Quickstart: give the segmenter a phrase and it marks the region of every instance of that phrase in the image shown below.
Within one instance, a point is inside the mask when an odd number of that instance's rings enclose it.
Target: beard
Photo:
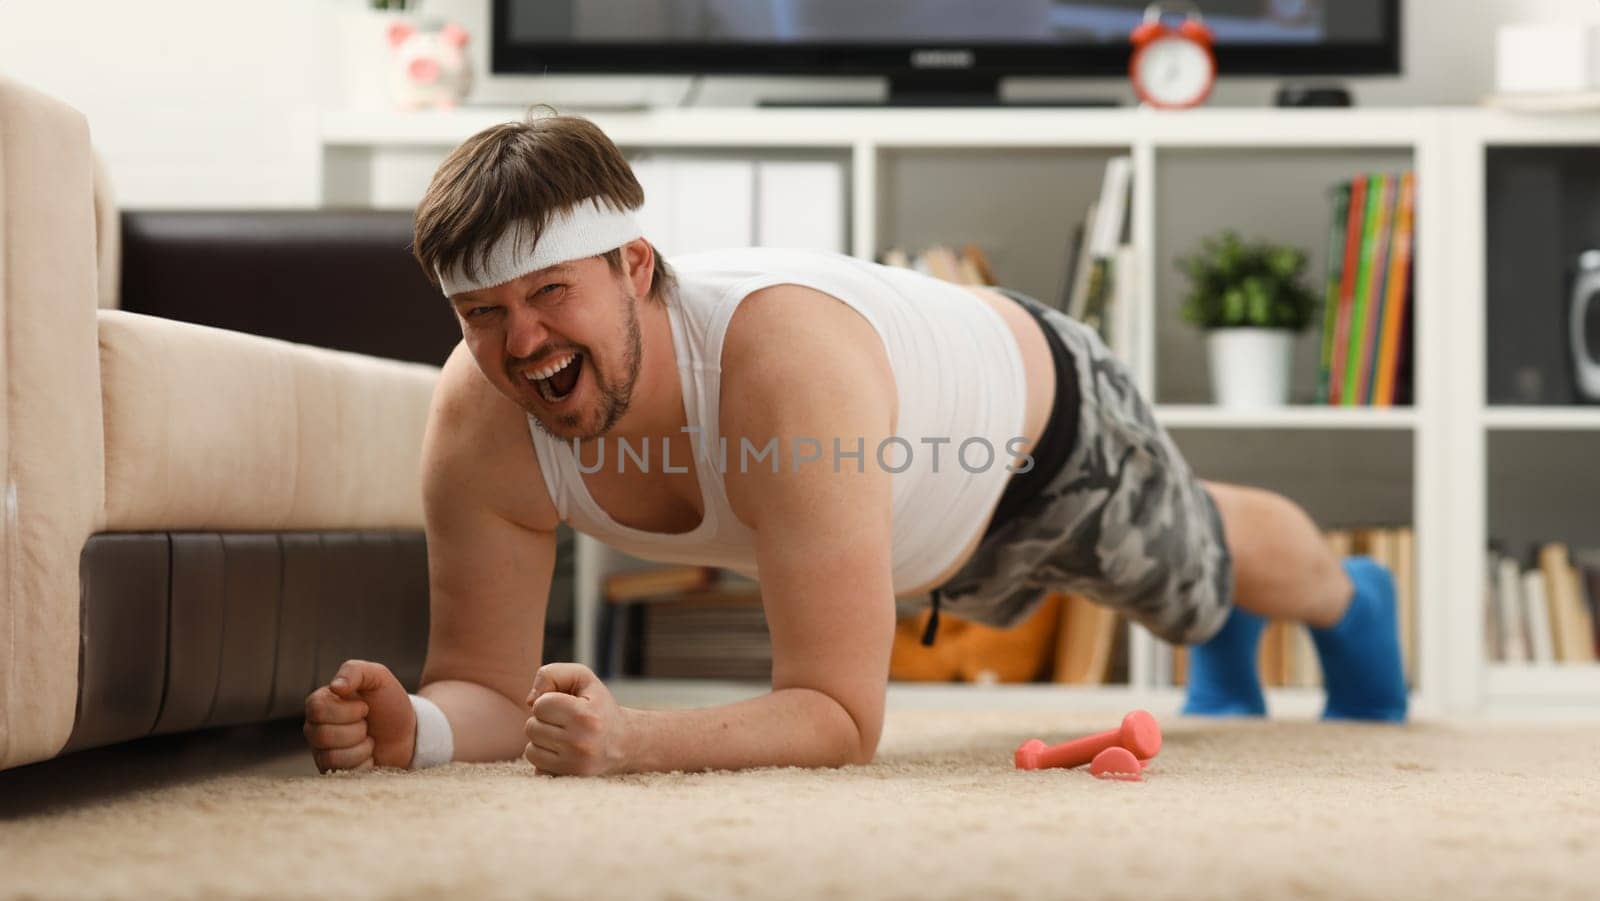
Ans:
[[[620,372],[609,376],[589,348],[581,345],[573,348],[583,354],[583,369],[591,376],[597,395],[589,408],[558,414],[551,423],[546,421],[544,412],[534,407],[524,407],[538,429],[553,438],[560,440],[591,440],[609,432],[629,408],[641,367],[642,355],[642,342],[637,310],[637,298],[625,293],[625,311]],[[583,424],[586,419],[594,424],[587,427]]]

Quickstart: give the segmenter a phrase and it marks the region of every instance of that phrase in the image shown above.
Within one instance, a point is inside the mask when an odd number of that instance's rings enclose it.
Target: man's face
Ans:
[[[454,295],[451,299],[467,345],[482,372],[498,390],[532,415],[544,432],[561,439],[591,439],[608,432],[628,408],[640,372],[641,346],[636,300],[623,277],[613,273],[602,257],[595,256],[540,270],[499,286]]]

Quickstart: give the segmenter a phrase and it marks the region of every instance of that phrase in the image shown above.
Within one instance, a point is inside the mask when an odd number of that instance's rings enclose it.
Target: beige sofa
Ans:
[[[295,716],[304,694],[343,656],[367,652],[392,662],[414,684],[426,641],[426,572],[417,466],[436,368],[304,346],[116,310],[117,217],[83,116],[50,97],[0,76],[0,457],[6,465],[0,536],[0,770],[43,760],[67,751],[151,734]]]

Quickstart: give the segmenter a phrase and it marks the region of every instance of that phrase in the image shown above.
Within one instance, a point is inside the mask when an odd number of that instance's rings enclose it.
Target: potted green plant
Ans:
[[[1214,400],[1223,407],[1266,407],[1287,405],[1295,336],[1309,327],[1315,319],[1319,299],[1306,282],[1307,255],[1301,248],[1267,242],[1247,242],[1231,229],[1203,241],[1198,251],[1177,260],[1177,267],[1187,278],[1190,292],[1183,298],[1182,318],[1206,331]]]

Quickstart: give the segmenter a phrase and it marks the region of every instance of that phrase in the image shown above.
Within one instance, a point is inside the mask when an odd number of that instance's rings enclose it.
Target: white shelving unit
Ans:
[[[1174,431],[1317,432],[1331,441],[1362,440],[1363,434],[1404,435],[1410,440],[1411,519],[1416,531],[1418,616],[1417,711],[1422,714],[1495,713],[1498,705],[1600,706],[1600,675],[1590,671],[1548,671],[1486,665],[1482,646],[1481,563],[1486,535],[1485,436],[1493,429],[1600,430],[1600,411],[1557,409],[1488,409],[1484,402],[1484,149],[1498,143],[1600,145],[1600,119],[1523,117],[1485,110],[1420,108],[1376,110],[1205,110],[1177,113],[1142,110],[673,109],[589,115],[625,151],[668,149],[761,154],[826,151],[849,161],[851,251],[869,259],[903,238],[889,233],[884,213],[896,166],[921,155],[969,153],[972,160],[1038,151],[1134,158],[1132,237],[1138,252],[1135,370],[1142,388],[1159,402],[1157,336],[1163,317],[1158,292],[1162,223],[1157,221],[1163,166],[1236,154],[1270,157],[1350,154],[1353,173],[1375,158],[1402,158],[1418,175],[1414,350],[1415,407],[1388,410],[1304,407],[1245,414],[1194,405],[1158,403],[1157,416]],[[410,207],[446,151],[480,129],[524,115],[510,108],[410,114],[329,113],[320,120],[326,203]],[[582,540],[576,558],[578,656],[590,660],[595,645],[600,573],[607,564],[603,548]],[[1158,706],[1175,698],[1174,689],[1154,684],[1154,641],[1137,628],[1130,651],[1130,685],[1104,688],[1095,696]],[[1220,229],[1260,202],[1245,189],[1215,214]],[[1292,691],[1273,695],[1292,710],[1311,703]],[[897,685],[891,696],[912,704],[920,694]],[[996,689],[958,688],[945,693],[981,692],[986,705]],[[1307,472],[1307,479],[1339,479],[1339,472]],[[632,682],[629,693],[648,697],[652,687]]]
[[[1600,409],[1590,408],[1543,407],[1511,408],[1507,407],[1490,407],[1482,413],[1483,426],[1489,430],[1566,431],[1600,431]]]
[[[1416,411],[1409,408],[1377,409],[1346,409],[1306,406],[1261,411],[1220,409],[1203,405],[1157,405],[1156,412],[1158,420],[1167,428],[1250,429],[1414,430],[1419,422]]]
[[[1451,359],[1451,370],[1462,387],[1450,393],[1451,480],[1461,488],[1456,498],[1453,543],[1462,549],[1464,564],[1452,569],[1452,596],[1475,615],[1445,616],[1437,640],[1449,648],[1451,682],[1445,700],[1451,707],[1480,710],[1492,716],[1568,714],[1593,715],[1600,711],[1600,667],[1493,663],[1485,647],[1480,609],[1487,585],[1481,554],[1491,535],[1488,476],[1490,438],[1497,433],[1522,431],[1578,435],[1600,431],[1600,410],[1589,408],[1511,407],[1487,404],[1487,282],[1484,267],[1488,243],[1487,202],[1489,150],[1498,147],[1600,147],[1600,119],[1592,115],[1534,116],[1487,110],[1448,117],[1444,125],[1451,150],[1449,157],[1452,193],[1459,192],[1452,209],[1448,251],[1453,259],[1471,261],[1472,266],[1461,266],[1453,283],[1460,315],[1448,322],[1452,345],[1468,350]],[[1593,481],[1592,471],[1571,472],[1574,481]]]

